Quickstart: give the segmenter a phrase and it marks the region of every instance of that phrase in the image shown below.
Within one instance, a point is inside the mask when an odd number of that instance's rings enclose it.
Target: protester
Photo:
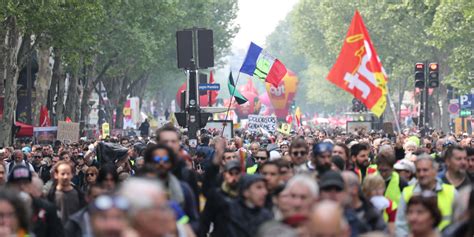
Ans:
[[[2,221],[0,221],[0,236],[24,236],[31,235],[30,228],[30,219],[28,209],[24,201],[18,193],[11,190],[5,189],[0,189],[0,214]]]
[[[312,158],[307,164],[308,170],[313,171],[317,171],[318,176],[324,175],[324,173],[330,170],[332,166],[332,154],[333,144],[328,142],[322,142],[318,143],[313,146],[311,156],[312,154]]]
[[[453,204],[457,194],[455,187],[449,184],[445,184],[437,178],[438,163],[427,154],[419,155],[415,163],[416,169],[417,182],[414,184],[409,186],[404,189],[400,198],[395,225],[395,230],[396,236],[408,236],[408,229],[406,212],[407,203],[413,195],[419,195],[426,191],[435,191],[437,198],[438,207],[440,210],[442,215],[442,219],[437,227],[441,230],[450,224],[452,216]]]
[[[92,236],[93,233],[92,230],[90,219],[89,207],[90,205],[97,197],[106,193],[106,190],[101,186],[94,184],[88,188],[85,198],[85,202],[89,205],[87,205],[83,208],[72,215],[71,215],[69,219],[64,226],[65,232],[65,236],[68,237]]]
[[[89,206],[90,219],[92,231],[94,237],[103,237],[126,236],[137,236],[134,230],[130,229],[128,226],[127,216],[127,212],[129,208],[129,204],[127,200],[120,196],[115,196],[103,195],[96,198]]]
[[[289,210],[283,213],[282,211],[284,220],[283,221],[287,220],[292,217],[297,216],[301,216],[307,218],[311,209],[313,205],[317,200],[319,195],[319,190],[318,185],[313,178],[307,175],[300,174],[295,176],[289,180],[287,184],[284,192],[287,192],[288,197],[287,202],[288,202]]]
[[[350,228],[344,216],[343,211],[340,205],[335,202],[326,200],[327,201],[322,201],[316,205],[314,209],[312,209],[309,220],[307,226],[310,236],[331,236],[346,237],[350,236]],[[329,216],[328,213],[332,213]]]
[[[370,165],[369,158],[370,147],[368,144],[364,143],[359,143],[351,146],[350,150],[351,156],[351,158],[355,165],[354,171],[359,177],[360,182],[362,182],[365,176],[369,174],[376,172],[376,168]]]
[[[385,185],[386,189],[384,193],[385,197],[391,200],[398,206],[399,201],[402,191],[408,184],[403,177],[401,177],[397,172],[393,171],[396,160],[394,150],[388,150],[377,153],[377,159],[376,163],[378,172],[385,181]]]
[[[294,168],[296,173],[305,172],[309,171],[306,165],[307,159],[309,153],[309,149],[304,139],[300,138],[295,138],[291,143],[289,151]]]
[[[384,220],[387,224],[390,234],[394,234],[394,225],[396,216],[397,204],[390,199],[383,195],[386,191],[386,185],[384,179],[378,174],[371,174],[365,178],[362,187],[362,192],[364,197],[371,202],[371,204],[380,212],[378,213],[383,213]]]
[[[224,210],[226,213],[225,224],[223,225],[227,227],[227,236],[234,237],[251,237],[255,233],[256,233],[261,224],[272,219],[272,214],[269,209],[264,208],[267,192],[265,185],[265,181],[264,177],[258,174],[250,175],[243,176],[241,180],[239,198],[231,202],[229,206]]]
[[[71,163],[64,160],[57,163],[53,169],[54,175],[54,183],[52,187],[47,196],[49,201],[55,204],[58,209],[60,218],[63,224],[65,224],[69,218],[69,216],[81,209],[85,204],[84,196],[77,186],[74,186],[70,179],[72,179],[73,167]]]
[[[406,210],[407,216],[407,221],[411,232],[409,236],[431,236],[435,237],[440,235],[437,229],[437,227],[442,220],[442,215],[438,207],[437,201],[435,192],[430,194],[433,196],[424,196],[426,195],[430,195],[428,190],[428,193],[422,193],[421,196],[415,196],[411,197],[407,204]]]
[[[141,178],[130,178],[119,187],[118,194],[124,197],[128,201],[130,205],[128,210],[128,214],[130,219],[130,224],[140,237],[163,236],[172,236],[193,237],[194,235],[191,229],[188,225],[176,222],[176,217],[168,204],[165,190],[159,181]]]
[[[399,175],[401,177],[405,180],[408,181],[408,185],[413,185],[416,181],[416,170],[415,166],[413,162],[406,159],[402,159],[402,160],[397,161],[393,167],[394,169]]]
[[[145,152],[145,163],[153,166],[157,177],[165,186],[165,188],[169,195],[170,199],[178,203],[189,218],[189,221],[195,232],[197,232],[199,228],[198,208],[196,198],[191,189],[187,183],[180,180],[171,172],[178,161],[176,156],[172,149],[163,145],[151,145]]]
[[[210,234],[210,236],[226,236],[226,229],[224,225],[225,217],[224,212],[220,211],[228,207],[231,202],[237,199],[239,195],[239,182],[241,178],[241,164],[236,160],[232,160],[227,162],[224,168],[223,175],[223,181],[220,186],[216,186],[216,184],[206,186],[209,189],[206,193],[207,201],[201,215],[201,227],[199,236],[206,236],[210,229],[211,222],[214,228]],[[209,183],[216,179],[217,177],[208,177],[205,182]]]
[[[344,180],[347,192],[348,192],[350,200],[350,207],[355,211],[357,216],[362,220],[364,220],[369,227],[369,231],[384,231],[387,227],[385,223],[380,212],[376,209],[374,207],[370,201],[360,193],[361,189],[359,181],[357,175],[350,171],[343,171],[341,174]]]
[[[30,207],[28,209],[32,210],[31,221],[31,230],[37,237],[60,236],[64,235],[63,227],[59,218],[58,217],[56,207],[51,203],[39,197],[34,190],[35,188],[32,183],[33,178],[32,173],[26,166],[19,165],[14,167],[9,176],[8,187],[18,192],[23,192],[28,200],[27,203]],[[38,178],[34,177],[40,182],[42,181]]]
[[[442,181],[447,184],[451,184],[455,186],[457,190],[470,185],[471,181],[469,176],[467,172],[468,166],[467,153],[465,149],[459,146],[451,146],[445,151],[444,156],[447,169],[443,177],[442,176]]]
[[[29,171],[35,172],[34,168],[31,164],[31,163],[24,159],[24,155],[22,151],[20,150],[15,150],[13,153],[12,158],[13,156],[13,160],[5,164],[6,168],[6,172],[7,176],[8,177],[10,173],[14,166],[21,165],[28,167],[31,170]]]

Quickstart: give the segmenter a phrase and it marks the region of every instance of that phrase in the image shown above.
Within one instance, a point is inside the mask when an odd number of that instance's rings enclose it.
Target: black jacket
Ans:
[[[57,214],[57,210],[55,206],[51,203],[43,199],[33,198],[32,203],[33,212],[32,219],[32,225],[33,229],[32,230],[36,237],[46,237],[55,236],[60,237],[64,236],[64,232],[62,224]]]
[[[230,203],[225,221],[228,222],[224,225],[228,228],[227,236],[232,237],[250,237],[254,236],[261,225],[266,222],[273,218],[272,212],[264,208],[250,208],[245,205],[243,200],[240,198]]]
[[[210,224],[213,223],[213,232],[211,233],[211,237],[215,237],[226,236],[227,229],[225,225],[226,212],[221,210],[226,210],[236,198],[227,193],[221,188],[214,188],[213,190],[209,190],[206,203],[204,209],[201,214],[200,221],[200,231],[198,234],[199,237],[206,237],[209,230]]]
[[[80,237],[87,236],[86,229],[91,229],[90,224],[90,223],[86,221],[86,217],[84,216],[88,215],[87,208],[87,207],[80,210],[74,214],[70,216],[69,220],[66,223],[64,227],[65,235],[67,237]]]

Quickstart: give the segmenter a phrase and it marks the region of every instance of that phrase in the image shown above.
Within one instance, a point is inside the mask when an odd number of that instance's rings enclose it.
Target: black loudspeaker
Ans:
[[[206,84],[208,83],[207,79],[207,75],[203,73],[199,73],[199,84]],[[199,90],[199,95],[202,96],[207,94],[207,91],[203,90],[201,90],[203,91]]]
[[[204,29],[200,29],[197,31],[198,47],[198,68],[206,68],[213,67],[214,65],[214,58],[213,37],[213,32],[212,30]]]
[[[177,54],[178,68],[182,68],[187,69],[191,68],[191,61],[193,57],[193,32],[190,30],[184,30],[182,31],[177,31],[176,33],[177,47]]]

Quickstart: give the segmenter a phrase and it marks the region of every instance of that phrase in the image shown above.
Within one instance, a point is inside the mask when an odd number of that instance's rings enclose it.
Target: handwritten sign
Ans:
[[[277,129],[277,118],[274,116],[267,116],[253,115],[249,115],[248,118],[248,130],[251,131],[257,131],[261,128],[265,129],[266,131],[273,132]]]
[[[64,141],[75,142],[79,140],[79,133],[80,127],[79,123],[75,123],[71,122],[68,123],[64,121],[58,121],[57,138],[57,140],[64,142]]]

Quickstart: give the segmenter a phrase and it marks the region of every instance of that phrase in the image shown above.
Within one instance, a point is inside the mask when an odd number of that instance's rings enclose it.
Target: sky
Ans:
[[[263,47],[267,36],[274,31],[275,27],[278,25],[279,21],[283,20],[297,2],[299,0],[239,0],[238,3],[239,9],[236,23],[240,25],[240,30],[233,41],[232,47],[232,51],[243,49],[247,49],[251,41]]]

